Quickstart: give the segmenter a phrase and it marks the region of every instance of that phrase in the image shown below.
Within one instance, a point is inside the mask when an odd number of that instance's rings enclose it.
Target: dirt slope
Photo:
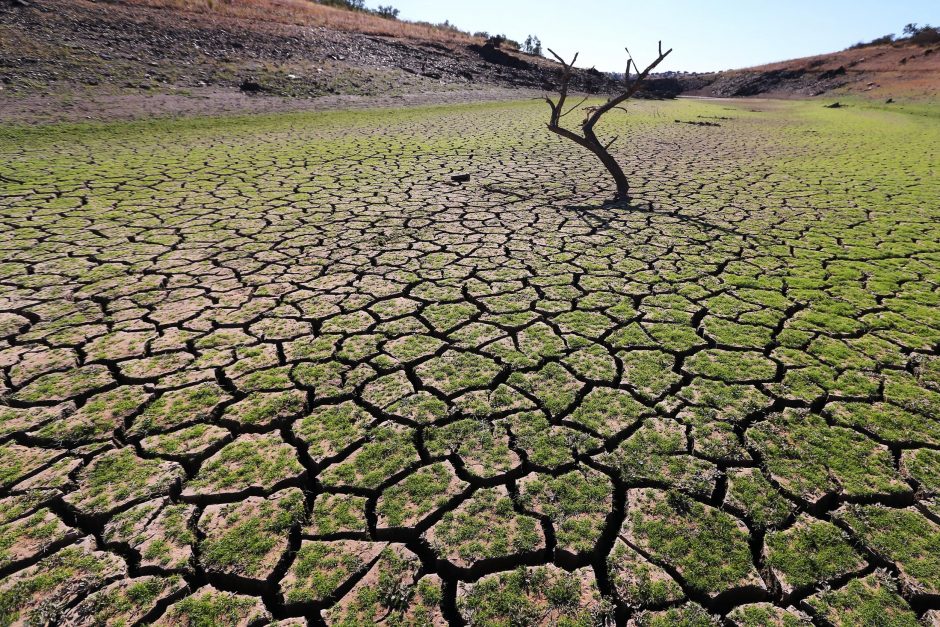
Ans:
[[[920,99],[936,97],[940,92],[940,45],[923,47],[901,43],[888,45],[871,46],[713,74],[690,76],[683,78],[684,93],[691,95],[734,97],[762,95],[776,97],[803,97],[830,94],[859,94],[877,98],[909,98]]]
[[[357,25],[340,22],[329,27],[314,19],[305,24],[302,16],[273,13],[269,19],[249,13],[190,11],[145,0],[94,2],[83,0],[0,0],[0,97],[26,99],[30,106],[37,95],[47,95],[53,100],[109,97],[111,103],[136,99],[148,102],[176,95],[229,103],[235,95],[247,94],[297,99],[339,95],[350,96],[412,97],[416,94],[446,94],[496,88],[540,88],[552,82],[557,65],[545,59],[487,45],[484,40],[428,28],[410,27],[397,32],[393,21],[387,35],[377,34],[376,24],[365,24],[362,33],[349,31]],[[607,80],[598,73],[583,72],[575,80],[576,89],[595,91]]]

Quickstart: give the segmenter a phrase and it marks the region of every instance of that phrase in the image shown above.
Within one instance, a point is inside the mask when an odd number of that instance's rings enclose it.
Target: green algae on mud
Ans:
[[[634,101],[600,131],[623,136],[613,149],[634,184],[633,203],[610,205],[612,187],[594,158],[548,134],[546,105],[531,101],[401,109],[0,128],[0,395],[0,504],[0,623],[73,618],[92,611],[63,580],[76,576],[106,614],[180,625],[220,610],[236,622],[307,616],[340,625],[387,615],[394,624],[620,623],[863,624],[885,603],[884,625],[910,625],[937,612],[940,388],[940,126],[934,105],[822,107],[821,101]]]

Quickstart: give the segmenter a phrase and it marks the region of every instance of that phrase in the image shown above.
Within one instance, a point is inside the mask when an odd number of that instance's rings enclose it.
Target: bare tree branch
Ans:
[[[560,117],[564,117],[579,107],[585,102],[589,99],[588,98],[587,96],[583,98],[582,99],[582,100],[575,105],[570,108],[566,112],[562,113]]]
[[[585,117],[581,124],[582,135],[561,126],[560,119],[581,106],[588,98],[583,98],[579,103],[566,110],[564,108],[575,63],[578,57],[577,52],[569,64],[562,57],[549,48],[549,52],[562,66],[561,81],[557,103],[547,96],[544,98],[551,108],[551,115],[548,125],[550,131],[575,143],[591,151],[603,164],[614,179],[617,189],[616,198],[621,201],[628,198],[629,184],[620,166],[608,150],[619,137],[615,137],[603,145],[594,132],[594,127],[606,113],[614,109],[626,110],[621,104],[633,96],[639,89],[642,83],[657,66],[671,53],[672,49],[663,52],[660,40],[657,58],[641,72],[629,50],[625,47],[628,57],[624,79],[624,91],[601,105],[584,107]],[[631,64],[637,73],[636,79],[630,81]]]

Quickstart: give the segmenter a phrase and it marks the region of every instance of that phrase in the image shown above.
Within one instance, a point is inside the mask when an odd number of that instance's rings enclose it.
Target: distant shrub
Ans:
[[[522,46],[519,42],[509,39],[503,34],[496,35],[493,35],[488,38],[486,43],[497,47],[508,48],[518,50],[522,48]]]
[[[929,24],[922,27],[915,23],[910,23],[904,27],[903,34],[907,36],[910,42],[916,45],[923,46],[931,45],[936,43],[940,43],[940,28],[931,26]]]
[[[920,46],[929,46],[940,42],[940,28],[927,25],[922,27],[915,23],[910,23],[905,26],[902,32],[904,37],[899,39],[893,34],[889,34],[872,40],[868,42],[858,42],[848,49],[858,49],[873,46],[881,45],[909,43]]]
[[[365,10],[365,0],[316,0],[320,4],[353,10],[357,11],[361,11]]]
[[[529,35],[524,43],[522,47],[523,52],[528,54],[540,56],[543,54],[541,42],[537,36]]]
[[[386,6],[379,5],[375,12],[378,16],[389,19],[397,19],[399,15],[400,11],[396,8],[390,5]]]
[[[926,46],[940,43],[940,28],[937,28],[928,26],[923,28],[911,37],[911,42],[919,46]]]
[[[858,49],[873,46],[890,44],[894,42],[896,37],[893,33],[879,37],[868,42],[859,42],[849,48],[851,49]]]
[[[319,4],[341,8],[353,11],[357,11],[374,14],[376,16],[397,21],[400,11],[391,5],[386,6],[380,5],[374,10],[368,9],[365,5],[365,0],[314,0]]]

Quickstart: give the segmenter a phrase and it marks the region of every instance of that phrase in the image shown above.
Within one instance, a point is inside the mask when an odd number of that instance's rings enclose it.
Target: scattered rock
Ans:
[[[249,93],[259,93],[265,90],[264,89],[261,84],[251,80],[243,80],[239,86],[239,88],[242,92]]]
[[[824,80],[835,78],[839,76],[843,76],[846,74],[846,70],[845,66],[840,66],[839,68],[822,72],[819,77]]]
[[[715,122],[701,121],[684,121],[677,119],[673,122],[678,123],[706,127],[720,127],[721,125]]]

